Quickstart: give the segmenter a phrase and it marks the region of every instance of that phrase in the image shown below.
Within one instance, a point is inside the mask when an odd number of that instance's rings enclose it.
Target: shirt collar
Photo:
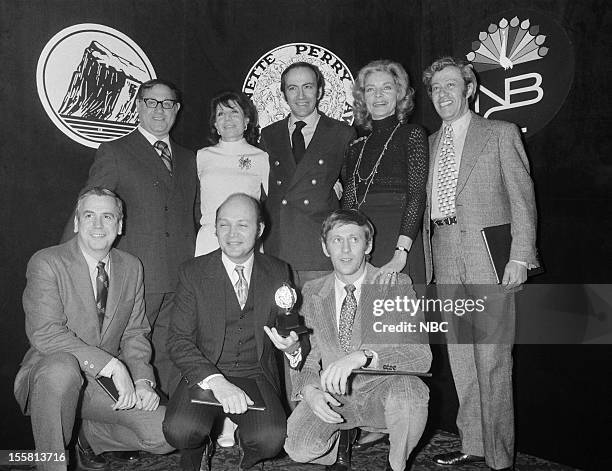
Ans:
[[[154,145],[157,141],[161,141],[160,140],[164,142],[171,148],[170,144],[169,135],[167,135],[163,138],[161,139],[155,136],[146,130],[145,130],[140,124],[137,129],[147,140],[151,145]]]
[[[295,117],[293,114],[290,114],[289,121],[289,127],[292,128],[297,121],[302,121],[306,123],[306,127],[315,127],[320,117],[320,116],[316,107],[313,112],[309,116],[302,118]]]
[[[367,267],[364,267],[364,271],[360,277],[352,283],[356,287],[355,291],[356,293],[361,291],[361,287],[364,281],[367,270]],[[341,293],[345,294],[346,292],[344,288],[348,283],[346,283],[339,279],[337,275],[335,275],[335,286],[336,292],[340,291]]]
[[[455,135],[459,135],[465,133],[468,127],[471,120],[471,113],[469,109],[466,113],[456,120],[450,123],[443,122],[443,126],[450,124],[452,128]]]
[[[254,263],[254,252],[244,263],[237,264],[231,260],[226,254],[222,252],[221,257],[222,262],[227,273],[231,280],[237,278],[237,274],[234,268],[238,265],[244,266],[244,276],[248,283],[250,280]]]
[[[91,273],[97,270],[97,266],[100,261],[105,263],[105,268],[108,274],[111,266],[109,265],[110,259],[110,251],[102,260],[97,260],[88,254],[79,247],[79,249],[83,255],[88,266],[90,274]]]

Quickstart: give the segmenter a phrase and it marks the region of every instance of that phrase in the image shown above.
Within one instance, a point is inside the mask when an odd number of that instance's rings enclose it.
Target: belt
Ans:
[[[442,219],[432,220],[432,223],[437,226],[449,225],[453,225],[457,223],[457,219],[456,216],[450,216]]]

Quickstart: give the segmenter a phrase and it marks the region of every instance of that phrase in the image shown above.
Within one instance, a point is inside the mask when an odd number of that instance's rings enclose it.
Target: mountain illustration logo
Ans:
[[[107,26],[95,24],[77,24],[60,31],[46,44],[38,60],[37,73],[37,87],[40,100],[51,121],[66,135],[73,140],[88,147],[97,148],[101,143],[113,140],[130,133],[137,127],[136,94],[141,83],[156,77],[152,64],[137,44],[124,34]]]
[[[306,62],[316,65],[321,71],[325,80],[325,92],[319,103],[319,110],[328,116],[352,124],[353,120],[353,106],[352,87],[354,80],[350,71],[343,61],[335,54],[324,47],[308,43],[288,43],[267,52],[256,61],[245,78],[242,91],[250,97],[258,110],[259,118],[259,123],[262,128],[286,117],[290,110],[280,89],[280,78],[284,69],[294,62]]]
[[[500,13],[488,20],[489,27],[477,34],[478,39],[470,42],[468,46],[461,44],[459,50],[468,50],[465,56],[471,63],[478,76],[479,85],[475,103],[475,111],[487,118],[500,119],[516,123],[528,138],[546,126],[555,116],[563,104],[571,87],[574,73],[574,54],[572,44],[565,30],[546,13],[529,10],[517,10]]]

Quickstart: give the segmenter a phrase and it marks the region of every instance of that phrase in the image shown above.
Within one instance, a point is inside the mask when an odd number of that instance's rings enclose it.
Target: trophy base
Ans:
[[[282,314],[277,315],[276,321],[276,330],[280,335],[285,337],[289,336],[290,332],[293,331],[299,335],[308,332],[307,327],[302,324],[300,324],[298,315],[294,313],[288,315]]]

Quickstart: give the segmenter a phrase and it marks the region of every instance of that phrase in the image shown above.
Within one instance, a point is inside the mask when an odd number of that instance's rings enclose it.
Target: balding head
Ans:
[[[244,263],[253,253],[256,242],[263,232],[264,226],[259,202],[255,198],[243,193],[237,193],[229,196],[218,208],[216,214],[216,233],[221,250],[235,263]]]

